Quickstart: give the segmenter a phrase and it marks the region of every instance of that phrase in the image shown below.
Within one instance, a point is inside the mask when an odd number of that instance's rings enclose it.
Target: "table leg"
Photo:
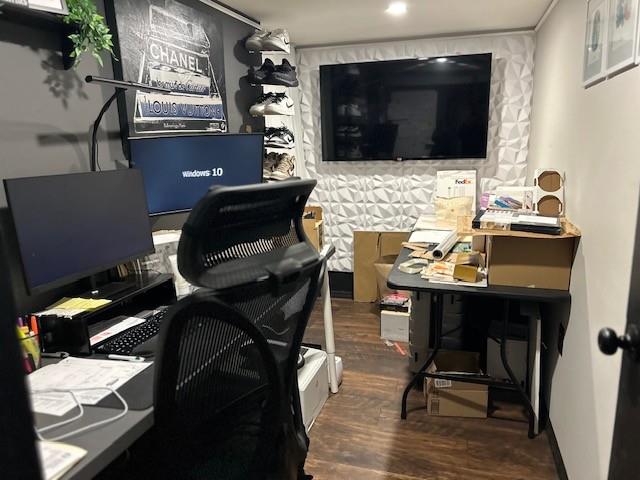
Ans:
[[[500,353],[503,366],[511,381],[513,383],[521,397],[523,404],[527,409],[529,422],[528,435],[530,439],[535,437],[534,431],[535,415],[530,399],[522,387],[519,381],[514,374],[508,362],[507,354],[506,350],[509,318],[509,310],[510,304],[509,300],[505,300],[504,302],[502,335],[500,345]]]
[[[407,402],[408,396],[412,389],[417,385],[418,381],[425,378],[420,374],[428,369],[428,368],[434,360],[437,353],[441,346],[441,334],[443,318],[443,294],[437,293],[432,293],[432,301],[431,318],[434,322],[434,346],[432,351],[425,363],[413,377],[405,389],[403,395],[401,413],[401,419],[407,419]]]
[[[323,303],[323,314],[326,348],[329,377],[330,389],[333,394],[338,393],[339,389],[335,359],[335,349],[334,326],[333,321],[328,269],[325,269],[324,277],[321,288],[321,292]]]

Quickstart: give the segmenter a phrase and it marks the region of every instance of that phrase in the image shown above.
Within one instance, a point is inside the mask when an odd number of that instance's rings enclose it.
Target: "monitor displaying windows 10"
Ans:
[[[130,166],[141,171],[144,181],[150,215],[190,211],[207,192],[209,188],[215,185],[234,186],[262,183],[263,134],[219,134],[217,135],[194,135],[139,137],[130,139]]]

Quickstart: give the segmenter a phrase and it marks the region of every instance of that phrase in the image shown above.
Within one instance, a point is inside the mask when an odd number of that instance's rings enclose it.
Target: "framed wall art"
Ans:
[[[637,47],[638,29],[638,7],[640,0],[609,0],[608,30],[607,37],[606,59],[607,71],[608,75],[614,74],[635,64]]]
[[[606,41],[608,22],[607,23],[608,5],[607,0],[589,0],[587,6],[586,32],[584,45],[583,84],[586,87],[606,77],[606,49]]]
[[[226,107],[224,53],[222,22],[219,12],[198,1],[182,0],[110,0],[108,15],[110,23],[116,32],[117,54],[120,60],[114,63],[115,74],[121,78],[171,90],[170,94],[127,91],[125,105],[119,104],[121,123],[126,114],[128,136],[133,137],[148,134],[170,133],[228,132]]]

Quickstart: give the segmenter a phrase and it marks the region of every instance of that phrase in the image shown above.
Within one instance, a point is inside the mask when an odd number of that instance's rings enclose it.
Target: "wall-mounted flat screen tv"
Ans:
[[[327,65],[320,66],[321,110],[323,161],[463,159],[486,159],[488,130],[492,55],[488,53],[403,60]]]

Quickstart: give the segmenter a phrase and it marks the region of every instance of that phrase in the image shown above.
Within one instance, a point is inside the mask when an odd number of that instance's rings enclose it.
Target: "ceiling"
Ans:
[[[285,27],[289,32],[292,42],[298,46],[308,46],[395,39],[448,34],[459,34],[531,28],[537,24],[552,0],[406,0],[408,10],[406,15],[397,18],[384,12],[392,0],[222,0],[225,4],[258,20],[267,28]]]

